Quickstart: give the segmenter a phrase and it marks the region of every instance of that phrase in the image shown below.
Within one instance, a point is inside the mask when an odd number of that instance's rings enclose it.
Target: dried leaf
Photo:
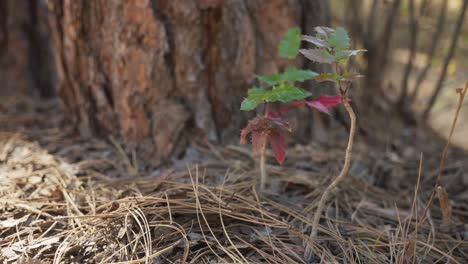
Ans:
[[[413,258],[415,257],[415,249],[416,245],[415,241],[413,237],[410,237],[408,240],[408,244],[406,248],[406,251],[404,251],[404,257],[407,262],[407,263],[411,263]]]
[[[446,192],[442,186],[438,186],[437,189],[438,196],[441,210],[442,214],[443,222],[445,224],[449,224],[450,222],[452,211],[450,201]]]
[[[30,215],[24,215],[23,217],[16,219],[12,218],[8,218],[4,220],[0,221],[0,228],[8,228],[16,226],[24,222],[28,219]]]

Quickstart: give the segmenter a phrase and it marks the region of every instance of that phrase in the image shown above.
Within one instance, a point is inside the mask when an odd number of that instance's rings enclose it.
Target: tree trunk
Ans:
[[[57,70],[59,96],[83,134],[117,135],[122,137],[130,149],[134,149],[139,157],[156,164],[184,150],[188,140],[196,136],[201,136],[217,142],[228,143],[238,142],[239,130],[246,122],[247,114],[239,112],[240,104],[248,88],[254,85],[255,74],[278,72],[291,62],[277,57],[277,43],[289,27],[300,26],[310,34],[314,26],[323,25],[327,18],[327,9],[325,1],[287,0],[199,0],[195,1],[177,0],[119,0],[115,1],[99,0],[91,1],[53,0],[49,2],[49,21]],[[299,134],[307,129],[305,124],[298,127]],[[305,62],[299,59],[294,62],[300,66]]]
[[[0,95],[8,96],[22,94],[32,94],[47,97],[53,96],[54,88],[53,82],[54,76],[54,70],[51,63],[52,57],[49,40],[47,23],[47,9],[43,2],[32,0],[4,0],[0,2],[0,82],[2,85],[0,89]]]

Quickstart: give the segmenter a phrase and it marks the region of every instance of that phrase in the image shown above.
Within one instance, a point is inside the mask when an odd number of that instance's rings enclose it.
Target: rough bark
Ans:
[[[177,0],[140,0],[116,1],[98,0],[92,1],[54,0],[49,2],[49,25],[53,41],[53,47],[58,80],[58,93],[83,134],[119,135],[126,141],[127,146],[135,150],[140,157],[157,164],[183,149],[188,139],[198,135],[217,142],[230,143],[238,141],[239,127],[245,124],[246,114],[239,113],[239,105],[247,90],[254,82],[255,74],[280,71],[289,61],[277,58],[276,48],[280,38],[289,27],[302,26],[308,31],[324,21],[325,16],[311,15],[327,12],[323,1],[319,1],[281,0],[258,1],[242,0],[199,0],[195,1]],[[296,64],[304,63],[298,60]]]

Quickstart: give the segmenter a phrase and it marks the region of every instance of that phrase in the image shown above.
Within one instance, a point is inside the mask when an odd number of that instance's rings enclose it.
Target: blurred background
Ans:
[[[468,242],[468,100],[461,113],[445,167],[439,166],[459,97],[455,90],[464,86],[468,78],[468,29],[466,19],[467,0],[0,0],[0,203],[0,259],[10,263],[59,263],[63,261],[77,263],[141,262],[170,263],[367,263],[467,263]],[[353,83],[350,93],[358,124],[348,175],[328,200],[320,226],[320,238],[312,242],[308,235],[312,218],[326,186],[342,170],[350,123],[344,107],[336,107],[329,116],[306,108],[288,112],[293,127],[284,164],[278,165],[271,150],[266,152],[267,191],[257,192],[259,174],[258,157],[249,146],[239,146],[239,132],[256,113],[240,111],[240,104],[250,87],[258,85],[255,75],[280,72],[290,65],[320,71],[329,71],[328,66],[317,65],[301,58],[290,60],[277,58],[277,44],[290,27],[300,27],[303,33],[312,35],[316,26],[343,27],[350,33],[353,48],[368,50],[342,66],[365,76]],[[336,94],[336,87],[310,81],[302,86],[314,95]],[[303,258],[305,249],[312,245],[316,255],[313,260]]]
[[[218,144],[237,144],[239,132],[251,115],[239,112],[239,106],[248,88],[256,84],[255,75],[280,71],[289,64],[325,70],[302,59],[287,61],[276,56],[276,47],[280,38],[288,28],[298,26],[307,34],[312,34],[315,26],[342,26],[349,31],[355,47],[368,51],[345,66],[364,75],[352,88],[353,105],[358,111],[360,138],[377,147],[405,145],[424,134],[435,132],[441,137],[447,134],[457,101],[456,88],[462,87],[466,79],[468,33],[465,18],[467,0],[278,0],[264,1],[201,0],[193,1],[176,0],[88,1],[63,1],[5,0],[0,2],[0,107],[4,113],[20,101],[28,100],[48,106],[51,101],[60,102],[55,111],[63,112],[65,122],[73,124],[76,131],[85,136],[116,136],[123,139],[127,148],[137,150],[142,159],[156,165],[161,164],[175,156],[182,157],[194,139],[206,140]],[[338,110],[332,118],[304,110],[293,114],[295,134],[291,142],[307,143],[311,141],[328,142],[336,131],[343,134],[347,125],[346,115]],[[465,107],[454,141],[459,147],[468,148],[466,135],[468,111]],[[314,93],[334,93],[334,87],[325,87],[312,82],[304,86]]]

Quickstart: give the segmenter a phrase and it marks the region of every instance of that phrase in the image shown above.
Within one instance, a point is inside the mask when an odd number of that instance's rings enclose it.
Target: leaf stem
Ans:
[[[265,166],[265,160],[266,152],[267,140],[265,139],[262,145],[262,148],[260,152],[260,165],[259,163],[260,171],[260,190],[263,191],[265,190],[267,174]],[[264,116],[266,117],[268,114],[269,105],[270,104],[266,103],[264,105]]]
[[[265,190],[266,181],[267,175],[265,165],[266,144],[266,140],[265,140],[262,147],[260,154],[260,177],[261,175],[260,182],[260,189],[261,191]]]

